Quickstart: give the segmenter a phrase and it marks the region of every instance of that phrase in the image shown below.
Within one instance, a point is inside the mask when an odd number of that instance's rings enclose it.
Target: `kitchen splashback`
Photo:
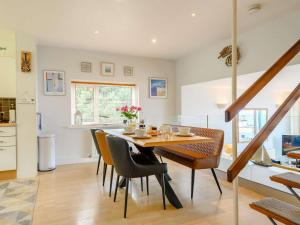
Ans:
[[[0,122],[1,120],[4,121],[9,121],[9,110],[11,109],[15,109],[16,105],[16,99],[14,98],[1,98],[0,96]]]

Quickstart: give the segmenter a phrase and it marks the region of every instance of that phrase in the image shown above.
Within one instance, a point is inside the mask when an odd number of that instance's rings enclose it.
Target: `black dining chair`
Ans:
[[[100,130],[101,129],[92,129],[90,130],[92,135],[92,136],[97,152],[99,156],[98,161],[97,167],[97,171],[96,174],[98,175],[100,165],[101,157],[102,156],[101,153],[100,148],[97,142],[96,133],[96,132]],[[105,177],[106,172],[107,168],[106,162],[105,164],[104,162],[103,169],[103,177]],[[104,186],[105,179],[106,178],[104,178],[103,183]]]
[[[132,178],[146,177],[152,175],[161,175],[161,185],[162,189],[163,205],[164,209],[166,209],[165,202],[165,175],[167,172],[167,164],[164,163],[143,165],[138,163],[133,160],[130,151],[128,143],[123,139],[111,135],[107,135],[106,138],[109,149],[111,153],[112,160],[114,164],[115,170],[118,176],[117,177],[116,183],[114,200],[116,199],[120,176],[124,177],[126,184],[125,197],[124,218],[126,218],[127,214],[128,191],[129,181]]]

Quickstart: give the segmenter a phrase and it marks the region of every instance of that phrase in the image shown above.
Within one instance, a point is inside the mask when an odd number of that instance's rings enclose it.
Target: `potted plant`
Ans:
[[[121,113],[121,117],[123,117],[125,118],[124,122],[127,126],[131,126],[135,128],[136,124],[136,122],[135,122],[138,118],[138,113],[143,109],[139,106],[126,106],[128,105],[115,109]]]

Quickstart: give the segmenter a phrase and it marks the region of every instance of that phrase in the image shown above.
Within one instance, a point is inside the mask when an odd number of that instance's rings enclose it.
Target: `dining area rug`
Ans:
[[[11,225],[32,225],[32,220],[34,208],[36,201],[38,186],[38,179],[22,179],[18,180],[4,181],[0,182],[0,224]]]

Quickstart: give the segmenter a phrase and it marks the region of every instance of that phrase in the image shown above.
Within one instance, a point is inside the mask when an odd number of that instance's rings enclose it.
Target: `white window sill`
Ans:
[[[85,125],[71,125],[66,128],[73,129],[90,129],[94,128],[105,129],[109,128],[114,129],[118,129],[123,128],[124,125],[122,124],[89,124]]]

